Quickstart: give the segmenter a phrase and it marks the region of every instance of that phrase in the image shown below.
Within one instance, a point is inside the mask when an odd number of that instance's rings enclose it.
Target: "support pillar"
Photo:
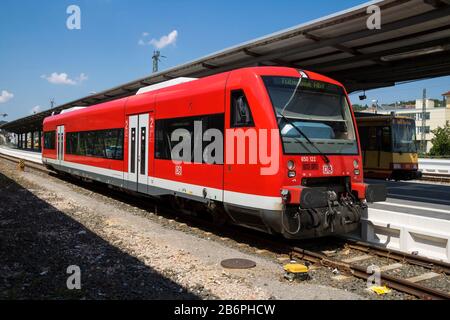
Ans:
[[[31,142],[30,144],[31,150],[34,150],[34,136],[35,132],[33,131],[29,134],[31,134]]]
[[[38,134],[38,151],[41,152],[42,150],[42,133],[39,129]]]

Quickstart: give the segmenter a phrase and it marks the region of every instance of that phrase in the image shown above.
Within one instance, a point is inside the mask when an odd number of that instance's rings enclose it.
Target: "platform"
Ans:
[[[42,157],[41,153],[23,150],[9,148],[4,146],[0,146],[0,154],[6,155],[8,156],[20,158],[31,162],[42,164]]]

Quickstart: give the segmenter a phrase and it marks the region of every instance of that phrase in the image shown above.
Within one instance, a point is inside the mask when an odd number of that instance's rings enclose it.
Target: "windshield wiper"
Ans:
[[[312,142],[308,136],[289,119],[278,111],[277,110],[277,114],[282,118],[296,130],[300,135],[304,137],[306,141],[314,147],[325,162],[325,163],[329,164],[331,162],[328,156],[323,153],[316,145],[316,144]]]

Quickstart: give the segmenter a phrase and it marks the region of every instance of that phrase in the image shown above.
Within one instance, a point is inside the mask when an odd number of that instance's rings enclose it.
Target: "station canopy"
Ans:
[[[286,66],[318,72],[329,76],[343,83],[349,92],[392,86],[400,82],[450,75],[450,0],[384,0],[369,2],[353,8],[226,49],[191,62],[183,64],[113,88],[4,125],[0,128],[17,133],[31,131],[42,127],[42,120],[53,113],[77,106],[89,106],[135,94],[140,88],[179,77],[203,77],[238,68],[250,66]],[[381,29],[368,29],[367,20],[372,15],[366,11],[370,5],[377,5],[381,10]]]

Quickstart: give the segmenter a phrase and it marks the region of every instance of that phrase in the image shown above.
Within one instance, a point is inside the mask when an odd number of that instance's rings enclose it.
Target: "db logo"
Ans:
[[[323,174],[328,175],[332,175],[333,173],[333,166],[331,164],[327,164],[323,166]]]
[[[176,166],[175,169],[175,175],[178,176],[182,176],[182,166]]]

